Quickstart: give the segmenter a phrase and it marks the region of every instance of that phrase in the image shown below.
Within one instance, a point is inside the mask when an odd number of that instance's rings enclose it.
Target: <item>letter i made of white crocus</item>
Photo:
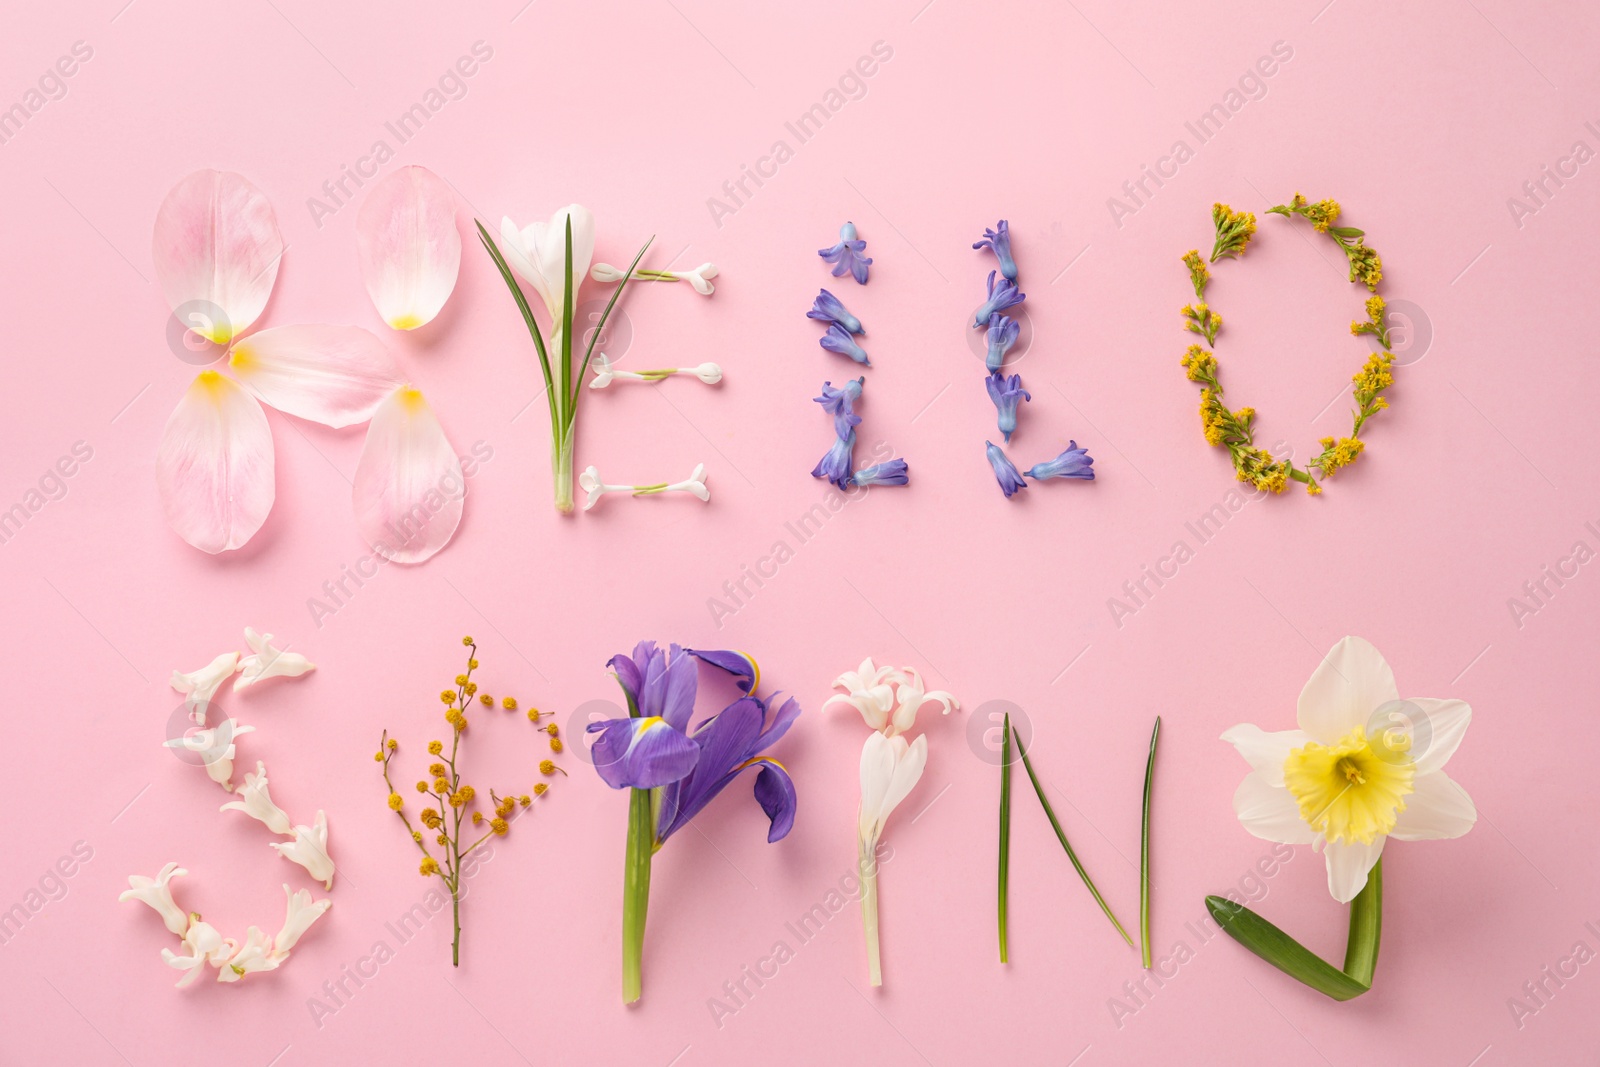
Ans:
[[[927,703],[939,704],[946,715],[960,705],[950,693],[942,691],[927,692],[917,670],[876,666],[869,656],[856,671],[847,671],[836,679],[834,685],[848,692],[830,697],[824,708],[838,702],[854,707],[872,730],[862,748],[860,766],[861,798],[858,827],[858,868],[862,890],[861,901],[870,981],[873,986],[883,985],[878,925],[877,847],[889,816],[917,785],[926,766],[928,741],[924,734],[909,742],[903,734],[913,728],[918,711]]]

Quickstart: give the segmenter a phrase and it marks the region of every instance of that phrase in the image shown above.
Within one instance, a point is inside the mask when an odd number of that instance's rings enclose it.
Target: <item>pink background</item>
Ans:
[[[1589,565],[1518,621],[1508,601],[1595,534],[1593,301],[1600,178],[1583,168],[1518,221],[1506,200],[1598,134],[1600,16],[1578,3],[1117,4],[1111,2],[744,5],[707,0],[420,5],[112,0],[30,7],[0,40],[0,103],[18,99],[79,40],[94,54],[0,151],[8,374],[0,416],[0,508],[17,503],[78,440],[94,454],[0,551],[11,807],[0,905],[19,903],[78,841],[93,855],[0,949],[0,1058],[17,1063],[625,1062],[645,1065],[786,1062],[1141,1064],[1302,1063],[1553,1064],[1594,1055],[1600,978],[1585,967],[1519,1028],[1506,1002],[1583,942],[1600,949],[1591,709],[1597,593]],[[196,369],[171,355],[148,247],[156,205],[178,178],[201,166],[241,171],[274,201],[289,249],[262,324],[353,321],[383,334],[461,449],[490,446],[454,543],[421,568],[386,567],[318,627],[306,603],[362,553],[348,488],[363,438],[270,413],[278,460],[276,509],[245,551],[212,559],[172,535],[159,511],[152,464],[162,424]],[[485,686],[572,719],[585,702],[617,698],[602,663],[641,637],[748,649],[809,711],[777,751],[799,783],[799,823],[777,847],[740,783],[658,856],[642,1006],[618,1003],[621,872],[626,803],[580,763],[472,882],[462,968],[449,968],[446,916],[401,947],[385,928],[427,892],[370,757],[383,727],[401,736],[404,768],[442,728],[435,692],[458,671],[463,631],[479,637]],[[1390,410],[1369,426],[1370,452],[1324,494],[1249,502],[1205,545],[1185,528],[1231,491],[1225,455],[1201,443],[1176,310],[1189,296],[1179,254],[1207,243],[1213,199],[1258,212],[1296,192],[1337,198],[1386,258],[1386,295],[1416,308]],[[1235,721],[1288,729],[1300,685],[1345,633],[1370,638],[1393,662],[1404,694],[1466,698],[1477,718],[1450,770],[1480,805],[1480,825],[1464,840],[1392,847],[1377,989],[1341,1006],[1267,968],[1224,937],[1201,944],[1202,895],[1248,883],[1266,914],[1337,961],[1345,923],[1308,848],[1259,883],[1247,876],[1271,847],[1241,830],[1229,804],[1245,765],[1216,735]],[[438,321],[410,336],[382,326],[356,272],[353,204],[316,224],[305,202],[381,140],[454,183],[461,217],[536,219],[577,198],[599,216],[600,258],[617,264],[654,232],[660,265],[720,264],[716,297],[658,284],[628,294],[629,367],[721,361],[728,379],[585,393],[579,457],[615,481],[676,480],[706,462],[714,499],[615,499],[575,519],[553,513],[536,361],[506,291],[469,235],[457,292]],[[340,872],[333,909],[278,973],[177,992],[157,953],[173,941],[151,913],[115,902],[128,874],[184,862],[180,899],[228,932],[279,924],[283,883],[307,884],[201,774],[160,747],[176,698],[165,678],[238,646],[246,624],[275,633],[320,670],[222,703],[261,732],[241,742],[241,763],[268,762],[275,798],[301,820],[325,806]],[[1366,352],[1345,330],[1366,294],[1344,282],[1337,249],[1303,225],[1264,215],[1257,243],[1214,284],[1230,400],[1260,408],[1262,441],[1290,441],[1298,458],[1349,422],[1339,390]],[[932,722],[927,776],[890,824],[882,888],[886,988],[870,991],[853,907],[802,947],[786,929],[851,869],[860,721],[817,714],[832,678],[867,655],[920,670],[965,710]],[[1193,956],[1132,1016],[1110,1006],[1141,970],[1078,884],[1024,782],[1014,797],[1011,966],[995,962],[995,769],[966,744],[968,720],[993,700],[1023,708],[1067,831],[1125,923],[1136,922],[1140,771],[1152,716],[1166,720],[1156,792],[1154,941],[1159,959],[1183,941]],[[862,439],[909,458],[914,484],[850,504],[803,546],[784,528],[825,495],[807,473],[830,439],[810,396],[854,368],[819,349],[803,313],[826,274],[815,255],[848,217],[876,257],[870,287],[834,286],[870,330]],[[995,417],[963,329],[991,262],[968,245],[1001,215],[1010,219],[1036,340],[1019,367],[1033,396],[1012,449],[1024,467],[1075,438],[1095,456],[1098,482],[1045,484],[1003,501],[981,454]],[[474,724],[466,750],[477,781],[525,789],[541,749],[524,719]],[[492,56],[406,145],[384,130],[480,40]],[[785,130],[879,42],[893,53],[807,144]],[[1186,130],[1278,42],[1293,53],[1207,144]],[[707,1002],[784,939],[795,957],[719,1028]],[[1118,626],[1107,602],[1182,539],[1194,557]],[[718,626],[708,602],[784,539],[794,555]],[[314,1020],[309,1001],[385,940],[395,954],[332,1014]],[[1107,203],[1182,138],[1194,155],[1118,221]],[[706,204],[783,139],[794,155],[720,220]]]

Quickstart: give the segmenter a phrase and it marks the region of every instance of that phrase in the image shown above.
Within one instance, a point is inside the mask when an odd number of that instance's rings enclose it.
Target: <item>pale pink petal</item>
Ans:
[[[360,263],[367,290],[384,321],[395,329],[412,330],[432,320],[444,306],[457,281],[462,243],[456,224],[456,203],[450,187],[431,171],[419,166],[406,166],[384,179],[368,193],[357,217],[356,230]]]
[[[284,246],[272,205],[252,183],[236,173],[201,170],[188,175],[169,192],[157,213],[151,250],[160,285],[170,307],[193,329],[214,343],[225,345],[252,325],[263,311],[273,287]]]
[[[372,418],[355,477],[353,496],[358,527],[364,539],[379,553],[399,563],[419,563],[431,557],[452,539],[462,516],[465,485],[461,464],[421,391],[404,384],[383,401]]]
[[[285,413],[334,427],[342,427],[367,421],[402,381],[400,371],[379,337],[357,326],[316,324],[273,327],[236,342],[228,360],[239,381],[262,401]]]
[[[161,501],[168,522],[183,539],[195,547],[212,554],[242,547],[264,523],[276,495],[273,441],[265,413],[254,397],[228,378],[211,369],[198,374],[168,420],[158,450],[156,468]]]
[[[1304,687],[1298,701],[1298,727],[1323,744],[1335,743],[1358,727],[1365,729],[1372,714],[1382,705],[1398,699],[1398,692],[1392,671],[1382,655],[1368,642],[1358,637],[1345,637],[1338,642],[1318,666]]]
[[[1317,836],[1301,817],[1296,802],[1286,788],[1271,785],[1259,772],[1252,772],[1245,777],[1236,791],[1234,799],[1235,811],[1241,823],[1248,832],[1265,840],[1290,844],[1310,844]]]

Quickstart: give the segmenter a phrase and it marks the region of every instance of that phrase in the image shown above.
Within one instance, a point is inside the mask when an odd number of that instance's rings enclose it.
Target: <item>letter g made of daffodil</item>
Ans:
[[[1392,670],[1379,652],[1362,638],[1345,637],[1326,655],[1300,693],[1297,711],[1298,729],[1271,733],[1249,724],[1234,726],[1222,735],[1252,767],[1233,798],[1236,812],[1245,829],[1261,839],[1294,845],[1310,844],[1324,853],[1330,892],[1336,900],[1352,905],[1345,969],[1337,970],[1241,904],[1208,896],[1206,905],[1222,927],[1252,951],[1297,979],[1341,1001],[1371,988],[1381,927],[1382,855],[1388,840],[1413,841],[1456,838],[1471,830],[1477,815],[1470,797],[1443,769],[1462,741],[1471,717],[1470,707],[1460,699],[1400,698]]]
[[[630,717],[591,723],[586,731],[598,735],[590,753],[600,778],[613,788],[631,790],[625,869],[623,933],[623,1000],[629,1004],[639,1000],[642,990],[642,947],[647,914],[652,857],[674,833],[686,826],[707,804],[746,770],[757,770],[753,795],[771,822],[767,840],[774,843],[790,833],[796,813],[796,792],[786,768],[763,753],[786,733],[802,710],[796,700],[759,699],[755,694],[761,676],[754,660],[741,652],[687,650],[675,644],[664,650],[649,641],[639,643],[631,655],[615,655],[608,663],[624,690]],[[721,710],[691,725],[698,689],[698,665],[701,661],[732,676],[739,696]]]

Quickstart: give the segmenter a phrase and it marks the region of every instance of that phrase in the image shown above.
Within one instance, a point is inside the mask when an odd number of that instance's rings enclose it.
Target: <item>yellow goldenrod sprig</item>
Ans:
[[[1311,203],[1297,191],[1289,204],[1282,204],[1271,207],[1267,211],[1288,217],[1298,215],[1307,219],[1318,232],[1329,234],[1345,251],[1349,264],[1349,280],[1362,282],[1373,292],[1382,277],[1382,264],[1378,253],[1364,243],[1365,233],[1362,229],[1332,225],[1341,212],[1339,204],[1331,199]]]
[[[1204,291],[1210,279],[1210,273],[1205,263],[1201,258],[1198,250],[1192,249],[1184,254],[1182,260],[1190,273],[1190,278],[1197,301],[1204,301]]]
[[[449,746],[437,739],[429,742],[426,749],[433,761],[427,766],[427,778],[417,780],[415,790],[425,798],[415,826],[406,810],[406,801],[391,779],[390,768],[399,744],[384,731],[375,760],[381,763],[388,805],[401,819],[422,856],[418,872],[425,877],[440,877],[452,897],[454,930],[451,962],[459,967],[461,931],[460,911],[464,862],[492,837],[506,836],[512,820],[528,812],[535,797],[545,797],[549,787],[545,781],[534,784],[529,793],[501,795],[490,788],[491,815],[473,808],[479,797],[476,788],[466,781],[457,763],[462,735],[468,727],[467,711],[475,694],[484,707],[493,707],[496,701],[488,694],[480,694],[472,676],[479,666],[474,640],[469,635],[461,640],[469,650],[466,670],[454,678],[454,688],[441,691],[440,700],[446,706],[445,719],[451,730]],[[554,722],[542,727],[552,752],[558,754],[563,750]],[[566,772],[547,758],[538,765],[543,776]],[[470,841],[463,838],[463,823],[481,829],[481,835]],[[518,709],[516,698],[506,696],[499,703],[506,712]],[[528,719],[537,725],[542,714],[537,708],[528,710]],[[438,856],[430,848],[423,830],[430,831]]]
[[[1227,205],[1215,202],[1211,211],[1216,233],[1216,238],[1210,260],[1213,264],[1225,256],[1238,257],[1242,256],[1249,241],[1256,231],[1257,223],[1255,214],[1247,212],[1237,212]]]
[[[1179,310],[1185,319],[1185,328],[1204,337],[1208,345],[1214,347],[1215,339],[1223,321],[1221,316],[1204,303],[1196,305],[1185,305]]]

